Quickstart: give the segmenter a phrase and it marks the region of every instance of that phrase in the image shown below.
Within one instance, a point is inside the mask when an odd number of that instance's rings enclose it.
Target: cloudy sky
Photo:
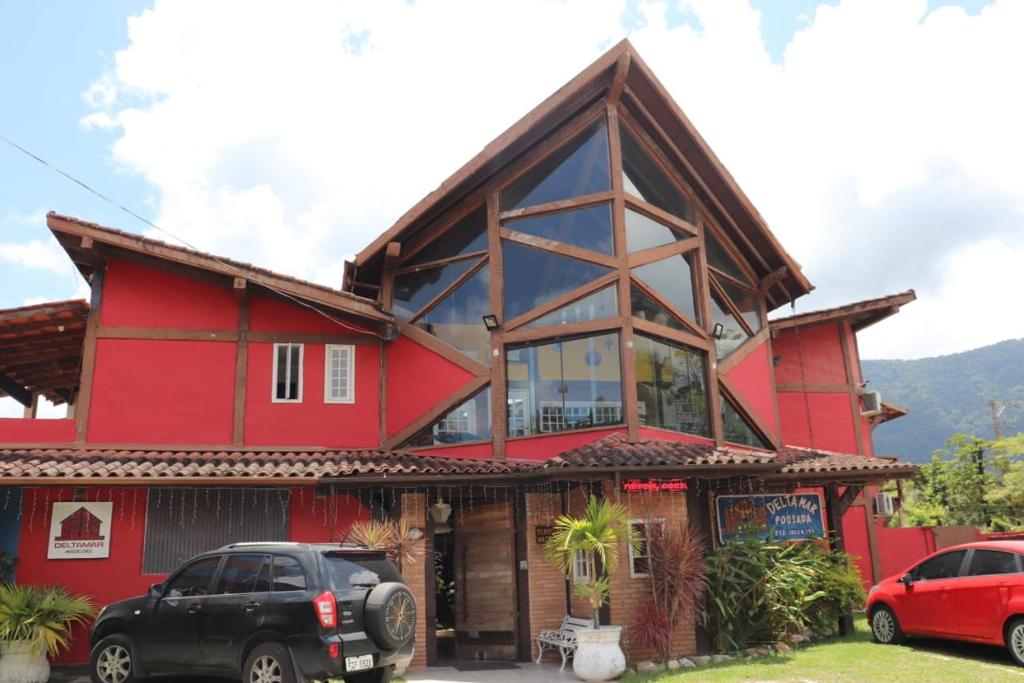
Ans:
[[[496,136],[625,35],[630,38],[819,289],[796,304],[799,312],[914,288],[920,301],[860,336],[866,358],[912,358],[955,352],[1024,335],[1020,277],[1024,256],[1024,106],[1019,69],[1024,61],[1024,2],[915,0],[761,0],[416,2],[227,2],[96,0],[89,3],[29,3],[0,0],[0,132],[203,249],[337,286],[342,263]],[[167,239],[0,142],[0,307],[84,295],[85,287],[45,228],[44,213],[52,210]]]

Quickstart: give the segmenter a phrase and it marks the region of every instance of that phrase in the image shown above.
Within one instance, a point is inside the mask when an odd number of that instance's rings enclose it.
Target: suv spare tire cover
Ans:
[[[380,648],[386,650],[396,650],[413,638],[415,632],[416,618],[415,600],[406,586],[397,582],[386,582],[377,585],[369,592],[364,609],[364,621],[367,631]]]

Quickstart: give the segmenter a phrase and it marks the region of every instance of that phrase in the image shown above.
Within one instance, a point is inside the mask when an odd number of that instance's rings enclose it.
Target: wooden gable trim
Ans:
[[[409,319],[410,324],[414,322],[426,314],[446,298],[459,287],[479,272],[486,264],[486,259],[481,259],[464,273],[457,277],[430,300]]]
[[[708,333],[696,322],[691,320],[684,313],[680,311],[659,292],[648,284],[640,277],[636,274],[631,274],[632,283],[638,287],[650,298],[667,312],[692,331],[693,335],[704,337]],[[699,312],[699,307],[695,307]]]
[[[400,265],[404,265],[417,256],[425,247],[434,242],[450,229],[474,212],[483,208],[485,200],[485,194],[482,189],[478,189],[468,195],[424,229],[411,238],[404,244]]]
[[[849,389],[850,407],[856,441],[857,455],[864,455],[866,449],[864,441],[865,437],[861,409],[861,403],[856,383],[851,352],[846,333],[847,321],[838,321],[837,326],[844,366],[844,373]],[[851,329],[850,334],[855,334]]]
[[[692,251],[699,248],[699,240],[696,237],[688,239],[682,240],[635,252],[629,254],[627,258],[629,268],[633,268],[669,258],[676,255]]]
[[[764,422],[759,418],[750,405],[742,395],[726,377],[720,373],[718,379],[721,387],[724,391],[727,398],[746,420],[774,450],[778,450],[782,446],[779,438],[773,431],[768,429]],[[716,404],[715,409],[721,414],[721,406]]]
[[[614,190],[575,197],[503,211],[498,216],[504,228],[505,222],[528,218],[543,214],[567,212],[571,210],[581,209],[608,203],[614,198]]]
[[[618,272],[614,272],[603,275],[599,278],[572,290],[507,322],[504,326],[506,333],[517,329],[552,312],[592,294],[618,280],[619,276]]]
[[[675,232],[694,237],[697,235],[697,227],[692,223],[670,213],[623,190],[623,195],[626,206],[631,210],[645,215],[649,218],[665,225]],[[690,195],[686,195],[688,202]]]
[[[105,266],[93,271],[90,281],[91,291],[90,309],[85,331],[81,371],[79,382],[79,389],[75,404],[75,433],[77,442],[85,442],[90,411],[97,342],[97,333],[100,323],[100,315],[105,275]]]
[[[393,450],[429,426],[485,388],[490,382],[490,378],[485,376],[479,376],[472,379],[457,391],[447,396],[433,406],[411,423],[387,439],[384,444],[384,450]]]
[[[499,237],[506,242],[512,242],[532,248],[561,256],[568,257],[604,266],[610,268],[617,268],[619,258],[554,240],[515,231],[505,227],[499,229]]]

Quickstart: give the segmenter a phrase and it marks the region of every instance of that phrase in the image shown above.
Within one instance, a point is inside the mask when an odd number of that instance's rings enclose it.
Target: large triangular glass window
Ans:
[[[727,250],[718,239],[713,230],[705,229],[705,244],[706,256],[708,265],[736,278],[740,280],[749,282],[749,278],[743,272],[733,259]]]
[[[615,285],[611,285],[538,318],[524,325],[525,328],[534,328],[555,325],[561,325],[598,319],[616,317],[618,313],[618,307],[616,289]]]
[[[715,341],[718,360],[728,356],[750,337],[729,310],[721,301],[715,293],[711,295],[712,324],[722,324],[722,331]]]
[[[489,297],[489,266],[485,265],[446,297],[415,321],[415,325],[436,336],[481,363],[490,364],[490,334],[484,326],[482,317],[490,312]]]
[[[607,130],[602,120],[585,131],[544,159],[501,192],[501,209],[506,210],[537,205],[559,200],[607,191],[610,189],[610,178]]]
[[[631,284],[630,298],[631,304],[631,312],[633,316],[647,321],[674,329],[689,331],[687,327],[670,312],[660,305],[639,287],[635,284]]]
[[[392,307],[394,314],[404,319],[409,319],[431,302],[462,275],[480,261],[470,259],[395,276]]]
[[[716,281],[721,287],[750,329],[756,333],[761,329],[761,322],[758,298],[753,292],[726,281],[722,278],[716,278]]]
[[[604,204],[571,211],[543,215],[509,221],[503,226],[511,230],[553,240],[609,255],[614,253],[611,211],[610,205]]]
[[[625,218],[627,249],[631,253],[660,246],[687,238],[663,224],[650,218],[643,214],[626,208]]]
[[[503,246],[504,296],[504,310],[506,320],[510,320],[562,295],[586,284],[608,273],[610,269],[599,265],[535,249],[506,241]]]
[[[687,199],[671,179],[667,177],[658,165],[649,155],[642,145],[625,126],[620,125],[624,187],[627,192],[684,220],[691,221],[691,208]]]
[[[419,251],[404,265],[408,266],[421,264],[477,252],[484,252],[488,249],[487,236],[487,226],[486,209],[481,206],[464,217],[453,226],[444,231],[442,235]]]
[[[720,399],[725,441],[746,446],[768,450],[772,448],[750,424],[732,403],[723,395]]]
[[[491,391],[488,387],[446,414],[436,422],[419,433],[403,445],[404,448],[439,446],[468,442],[487,441],[491,439]]]
[[[692,321],[699,322],[696,309],[690,260],[686,254],[673,257],[633,268],[631,272],[653,291],[657,293],[682,314]]]

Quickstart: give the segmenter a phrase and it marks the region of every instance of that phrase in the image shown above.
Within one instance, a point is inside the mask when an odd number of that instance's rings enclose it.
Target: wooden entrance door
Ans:
[[[477,504],[459,516],[455,532],[455,562],[456,602],[455,607],[456,657],[460,659],[492,659],[515,660],[517,655],[516,641],[517,623],[514,531],[511,506],[507,501],[482,505]]]

